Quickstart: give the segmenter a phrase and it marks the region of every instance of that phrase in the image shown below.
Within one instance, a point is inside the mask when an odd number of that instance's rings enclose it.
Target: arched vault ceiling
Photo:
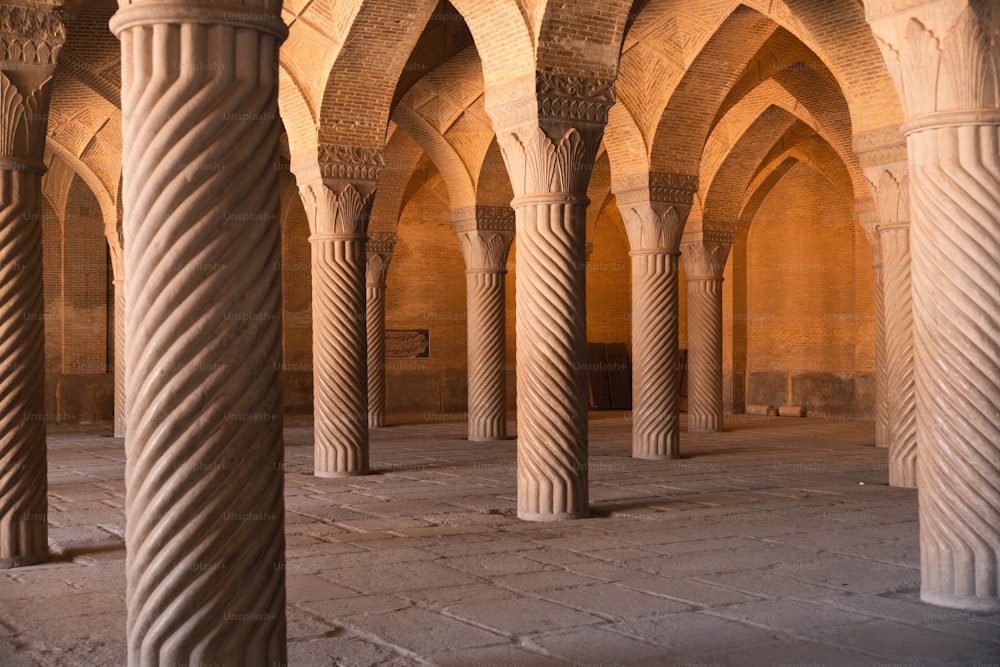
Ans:
[[[379,186],[375,193],[369,227],[369,232],[395,232],[398,226],[399,218],[409,196],[408,189],[412,180],[421,180],[426,178],[425,174],[430,168],[424,152],[406,131],[398,127],[393,131],[385,149],[385,166],[380,175]],[[420,167],[423,159],[424,167]]]
[[[702,188],[709,187],[718,169],[739,138],[754,121],[770,107],[780,108],[794,115],[811,127],[831,145],[849,172],[854,188],[864,191],[865,183],[857,158],[851,149],[850,138],[842,116],[838,114],[836,105],[815,103],[810,99],[806,102],[795,96],[776,80],[772,79],[761,84],[731,108],[715,127],[705,146],[700,177]]]
[[[847,202],[853,202],[853,189],[847,169],[832,148],[817,135],[801,142],[789,149],[779,151],[775,150],[763,163],[747,189],[747,193],[740,205],[739,220],[741,225],[750,225],[763,201],[778,182],[797,164],[805,164],[817,171],[840,192]]]
[[[848,104],[853,135],[903,121],[897,97],[859,3],[852,0],[832,0],[821,3],[810,0],[651,0],[636,3],[635,18],[625,37],[617,89],[619,102],[611,112],[606,138],[616,177],[652,170],[694,173],[651,158],[658,120],[683,79],[690,77],[690,68],[733,11],[743,16],[749,8],[763,15],[802,42],[822,62],[843,91]],[[734,70],[734,59],[728,56],[704,61],[696,72],[703,79],[711,79],[716,70]],[[727,40],[752,53],[737,56],[745,65],[754,52],[753,33],[743,29]],[[677,137],[677,124],[660,128],[667,157],[671,157],[671,148]],[[686,157],[672,156],[689,167],[701,150],[692,150]],[[706,86],[694,86],[684,98],[697,101]],[[704,127],[696,131],[703,139],[708,133]],[[723,98],[718,98],[713,113],[721,108]],[[635,148],[638,138],[646,152]]]
[[[773,151],[776,144],[787,148],[816,135],[815,131],[793,115],[777,107],[772,107],[755,121],[739,139],[718,171],[710,186],[699,193],[702,204],[702,222],[705,229],[735,230],[739,219],[739,210],[751,181],[768,154]]]

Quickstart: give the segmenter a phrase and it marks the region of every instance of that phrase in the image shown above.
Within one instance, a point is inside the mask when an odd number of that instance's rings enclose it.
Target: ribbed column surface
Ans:
[[[20,567],[45,560],[48,553],[47,530],[47,470],[44,401],[44,321],[42,251],[42,227],[38,214],[41,175],[30,171],[0,170],[0,568]]]
[[[573,203],[525,203],[515,206],[517,221],[518,265],[516,276],[517,302],[518,478],[518,517],[528,520],[552,520],[582,517],[588,515],[587,424],[587,387],[584,363],[586,349],[584,224],[585,206]]]
[[[920,510],[922,598],[927,602],[969,609],[1000,609],[1000,372],[1000,240],[1000,124],[969,124],[915,131],[907,137],[911,170],[911,221],[912,283],[915,353],[917,436],[920,456],[918,476]]]
[[[123,280],[114,280],[114,287],[115,292],[114,317],[115,326],[114,335],[115,354],[114,359],[115,397],[114,420],[113,425],[115,437],[124,437],[126,432],[126,374],[125,351],[125,285]]]
[[[880,232],[883,261],[882,267],[885,310],[885,389],[888,417],[889,450],[888,454],[890,485],[915,488],[917,484],[917,454],[914,358],[911,276],[911,258],[908,228],[898,228]]]
[[[335,477],[366,474],[369,470],[367,336],[365,275],[366,257],[364,236],[315,236],[311,238],[312,258],[314,381],[315,475],[319,477]]]
[[[385,344],[385,287],[368,285],[366,289],[366,315],[367,349],[368,427],[385,427],[386,395]]]
[[[889,447],[889,412],[887,382],[887,371],[884,286],[883,271],[882,266],[875,266],[873,270],[875,302],[874,318],[875,354],[875,367],[874,371],[876,392],[875,426],[876,430],[876,447]]]
[[[268,31],[217,23],[156,22],[143,12],[117,16],[123,59],[123,189],[128,310],[125,321],[127,378],[126,471],[128,658],[130,665],[277,665],[286,663],[282,411],[280,388],[281,332],[280,231],[277,223],[278,197],[277,38]],[[146,8],[167,14],[172,6]]]
[[[721,431],[723,422],[722,383],[722,279],[688,279],[688,430],[708,432]]]
[[[632,252],[632,315],[631,319],[633,347],[632,382],[633,457],[646,459],[668,459],[679,457],[679,411],[678,286],[677,255],[658,251]]]
[[[468,379],[469,439],[475,441],[502,439],[506,437],[506,385],[505,358],[506,342],[505,273],[500,271],[473,271],[467,272],[467,307]]]

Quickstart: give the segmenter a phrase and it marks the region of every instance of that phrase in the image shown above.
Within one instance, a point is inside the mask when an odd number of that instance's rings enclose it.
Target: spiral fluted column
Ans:
[[[1000,58],[1000,14],[989,11],[988,2],[888,2],[868,0],[868,19],[903,102],[909,171],[911,277],[915,383],[921,559],[921,599],[934,604],[974,610],[1000,610],[1000,316],[1000,139],[1000,89],[988,83]]]
[[[114,314],[115,327],[114,334],[114,347],[115,351],[114,366],[115,394],[114,421],[113,425],[115,437],[124,437],[126,432],[126,372],[125,349],[125,280],[115,279],[113,283],[115,295]]]
[[[466,265],[467,289],[468,410],[468,439],[473,442],[506,439],[506,266],[515,226],[514,211],[507,207],[481,207],[452,212]]]
[[[368,442],[366,295],[365,282],[366,260],[365,237],[360,235],[312,235],[310,239],[312,250],[314,381],[315,477],[337,477],[369,473]]]
[[[584,247],[586,201],[560,195],[515,199],[518,251],[516,323],[518,347],[518,517],[529,520],[548,520],[585,517],[589,514],[587,465],[588,401],[585,370],[586,340],[585,258]]]
[[[681,233],[697,188],[697,177],[663,173],[650,173],[621,179],[615,182],[614,189],[629,240],[632,269],[631,310],[632,370],[632,457],[646,459],[670,459],[680,456],[679,408],[680,404],[678,256]]]
[[[886,372],[886,400],[889,424],[889,485],[913,488],[917,486],[916,406],[914,376],[914,337],[911,286],[911,257],[908,224],[879,227],[882,262]]]
[[[366,248],[366,315],[367,349],[368,427],[385,427],[386,395],[385,304],[386,276],[396,241],[396,235],[391,233],[373,233],[369,238]]]
[[[683,243],[681,247],[685,263],[688,305],[688,431],[714,432],[723,430],[722,343],[722,275],[731,245],[732,233],[712,233],[711,239]]]
[[[368,474],[369,470],[368,342],[366,277],[368,258],[366,251],[367,231],[378,171],[383,163],[381,149],[320,144],[315,155],[293,158],[293,162],[310,166],[297,176],[311,231],[312,263],[314,403],[314,473],[316,477],[329,478]]]
[[[586,227],[587,185],[614,96],[613,81],[564,76],[553,72],[535,72],[531,96],[489,108],[515,196],[511,204],[515,211],[518,264],[516,277],[518,481],[518,517],[539,522],[588,516],[588,390],[586,372]]]
[[[987,122],[959,122],[945,127],[914,127],[908,137],[911,160],[912,233],[911,237],[917,414],[917,438],[921,446],[918,474],[921,528],[922,598],[933,603],[972,609],[1000,609],[1000,414],[1000,261],[1000,112]]]
[[[280,125],[276,109],[278,45],[287,32],[279,17],[280,0],[233,8],[203,3],[125,2],[110,24],[122,43],[123,174],[124,234],[128,238],[126,338],[127,389],[126,544],[127,650],[129,665],[239,664],[264,666],[286,664],[282,417],[280,388],[281,330],[280,248],[277,185]]]
[[[0,9],[0,121],[0,569],[24,566],[44,561],[48,556],[47,525],[47,470],[44,395],[44,324],[41,204],[41,182],[52,74],[66,33],[53,7],[12,6],[5,3]]]
[[[18,567],[44,561],[48,555],[47,530],[47,470],[44,401],[44,312],[42,285],[42,230],[38,215],[40,199],[40,171],[16,170],[0,163],[0,361],[0,494],[0,568]]]
[[[875,443],[877,447],[884,448],[889,447],[889,425],[890,419],[887,382],[887,372],[884,277],[880,258],[873,267],[874,309],[874,356],[875,366],[874,370],[875,390],[875,422],[876,432]]]
[[[633,457],[648,459],[669,459],[679,457],[679,407],[678,290],[678,254],[650,251],[632,251],[632,288],[633,396]]]

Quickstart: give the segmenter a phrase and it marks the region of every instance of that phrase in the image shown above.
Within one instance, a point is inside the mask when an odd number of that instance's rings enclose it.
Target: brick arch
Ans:
[[[606,78],[614,78],[617,73],[623,36],[634,0],[577,0],[571,3],[550,0],[545,3],[537,30],[536,62],[539,70],[556,70],[572,75]]]
[[[117,200],[113,197],[103,182],[86,163],[56,140],[49,138],[46,142],[45,164],[51,165],[54,160],[60,160],[83,182],[93,195],[101,211],[103,230],[110,249],[114,274],[116,279],[124,278],[124,271],[122,250],[118,237],[118,223]],[[66,183],[67,192],[72,183]]]
[[[721,8],[709,0],[694,3],[675,0],[652,0],[640,10],[625,39],[619,87],[622,110],[612,115],[607,134],[616,172],[623,175],[649,169],[694,174],[693,164],[699,153],[696,146],[680,156],[661,148],[667,155],[657,155],[657,135],[660,147],[668,146],[677,135],[678,122],[651,131],[647,125],[660,119],[670,100],[693,99],[704,105],[704,87],[692,86],[686,95],[679,94],[684,80],[690,77],[692,65],[708,74],[733,69],[734,58],[698,60],[727,42],[743,49],[742,63],[763,45],[747,34],[712,45],[719,31],[731,31],[730,18],[751,11],[765,18],[775,28],[781,27],[796,37],[823,62],[843,91],[848,104],[854,133],[899,122],[902,118],[899,101],[860,6],[852,0],[839,0],[819,6],[808,0],[733,0],[726,5],[731,17],[717,25],[707,25],[705,17],[717,16]],[[643,137],[650,157],[644,164],[640,152],[627,149],[638,133]]]
[[[594,162],[594,166],[588,185],[587,195],[591,202],[587,209],[586,237],[588,241],[592,240],[599,219],[606,207],[613,198],[611,187],[611,172],[610,161],[607,151],[602,145]],[[624,234],[624,226],[621,230]]]
[[[319,106],[319,142],[361,146],[383,146],[393,93],[403,67],[437,4],[436,0],[415,0],[406,4],[390,0],[365,0],[351,22],[324,87]],[[529,33],[518,7],[513,0],[457,0],[453,4],[465,19],[483,61],[484,78],[490,83],[511,78],[511,73],[524,70],[533,64]]]
[[[444,179],[447,188],[452,209],[463,208],[475,205],[476,195],[472,179],[462,160],[451,144],[422,116],[406,104],[404,99],[396,108],[392,118],[398,126],[413,138],[433,163]]]
[[[779,27],[767,16],[741,5],[732,12],[704,45],[675,88],[657,123],[650,145],[650,164],[652,170],[697,175],[703,149],[710,134],[712,123],[728,92],[739,79],[754,56]]]
[[[476,198],[477,205],[490,206],[509,206],[514,196],[509,174],[498,143],[494,137],[482,161],[477,179]]]
[[[705,228],[735,230],[739,220],[739,213],[747,188],[768,155],[774,152],[776,146],[791,147],[815,135],[815,130],[804,123],[795,116],[778,107],[771,107],[771,112],[760,118],[750,126],[737,142],[708,188],[707,194],[702,203],[702,221]]]
[[[846,167],[831,146],[819,137],[812,137],[786,149],[775,151],[774,155],[768,157],[748,187],[747,193],[739,207],[739,220],[741,226],[751,226],[756,212],[773,189],[795,164],[807,165],[823,176],[835,189],[839,191],[847,202],[853,202],[854,198],[852,183]]]
[[[390,127],[390,134],[385,149],[385,166],[380,174],[379,185],[375,193],[369,225],[369,232],[396,232],[402,211],[409,197],[408,188],[411,181],[415,178],[422,159],[426,159],[424,151],[410,135],[393,123]]]
[[[716,123],[706,143],[702,158],[700,177],[703,188],[708,186],[737,139],[756,119],[770,107],[779,107],[792,114],[814,129],[833,149],[847,168],[855,192],[863,193],[867,191],[860,165],[852,147],[849,125],[844,117],[846,106],[837,102],[839,98],[827,96],[809,88],[811,76],[806,72],[793,72],[790,78],[782,78],[783,72],[779,72],[778,77],[765,80],[728,109],[727,114]]]

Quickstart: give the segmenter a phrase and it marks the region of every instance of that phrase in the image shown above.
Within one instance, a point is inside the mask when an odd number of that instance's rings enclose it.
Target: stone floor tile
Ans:
[[[746,649],[760,644],[771,643],[782,637],[782,633],[764,629],[698,612],[669,614],[616,623],[605,627],[620,633],[666,649],[680,655],[698,655],[712,651],[722,651],[739,647]]]
[[[512,644],[477,648],[471,648],[461,651],[448,651],[429,655],[426,659],[429,663],[438,667],[463,667],[478,666],[485,667],[489,665],[511,667],[566,667],[569,662],[557,658],[546,656]]]
[[[626,587],[611,583],[549,591],[535,593],[541,598],[613,620],[638,618],[646,616],[692,610],[690,605],[643,593]]]
[[[475,625],[488,628],[496,632],[514,636],[539,633],[561,628],[583,626],[601,623],[602,619],[594,615],[542,600],[524,597],[493,600],[487,605],[471,603],[449,605],[447,612],[449,616],[460,618]]]
[[[688,579],[670,579],[654,575],[647,575],[636,578],[619,581],[619,585],[641,592],[653,594],[669,598],[698,607],[713,607],[748,601],[762,599],[751,595],[726,588]]]
[[[442,614],[423,609],[411,607],[394,613],[355,615],[346,619],[346,624],[354,630],[369,636],[377,636],[387,645],[405,648],[407,652],[423,656],[438,652],[445,646],[453,650],[492,646],[506,641],[504,636]]]
[[[475,583],[477,579],[459,571],[426,561],[406,562],[376,562],[369,565],[352,567],[343,567],[322,572],[324,577],[368,594],[380,594],[411,591],[420,589],[452,586]]]
[[[652,645],[637,639],[628,638],[602,628],[596,627],[535,635],[526,641],[527,644],[540,647],[550,654],[568,661],[575,665],[629,665],[645,660],[658,660],[660,665],[669,665],[673,654],[662,647]]]
[[[866,624],[844,626],[810,634],[808,638],[840,646],[847,646],[877,655],[889,661],[913,661],[923,664],[932,665],[945,661],[965,661],[971,665],[1000,661],[1000,645],[947,634],[924,628],[919,628],[890,621],[877,621]]]

